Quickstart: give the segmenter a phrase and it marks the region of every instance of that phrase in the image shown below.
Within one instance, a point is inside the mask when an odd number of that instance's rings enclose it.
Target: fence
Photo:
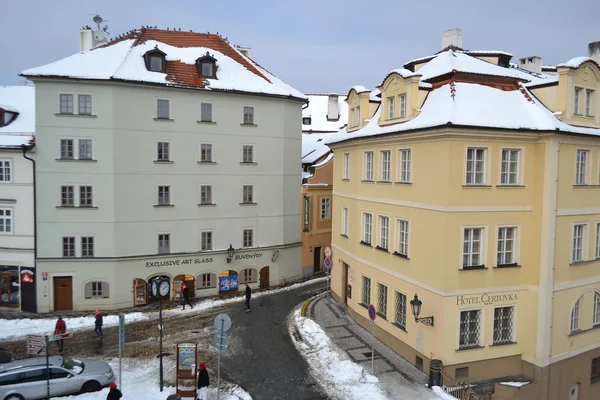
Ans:
[[[446,393],[460,400],[481,400],[481,397],[475,393],[471,386],[468,382],[458,382],[452,379],[446,375],[442,371],[443,383],[441,389]]]

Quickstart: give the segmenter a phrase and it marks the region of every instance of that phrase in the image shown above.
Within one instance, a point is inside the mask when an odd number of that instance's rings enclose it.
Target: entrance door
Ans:
[[[317,246],[319,247],[314,247],[313,252],[314,250],[314,262],[313,273],[317,273],[321,271],[321,246]]]
[[[72,281],[72,277],[54,277],[53,281],[54,285],[54,311],[68,310],[72,310],[73,308]]]
[[[348,296],[348,281],[349,265],[345,263],[343,263],[343,298],[344,304],[348,305],[347,304]]]
[[[579,384],[580,383],[577,383],[571,387],[570,394],[570,400],[578,400]]]
[[[264,266],[260,271],[260,289],[264,289],[269,287],[269,266]]]

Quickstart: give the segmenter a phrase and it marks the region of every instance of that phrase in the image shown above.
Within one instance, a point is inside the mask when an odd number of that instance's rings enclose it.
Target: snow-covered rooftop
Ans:
[[[18,113],[17,117],[10,123],[6,126],[0,127],[0,147],[19,147],[23,144],[28,144],[33,137],[35,130],[35,88],[32,86],[0,86],[0,108],[11,112]]]
[[[354,85],[350,90],[354,89],[357,93],[367,92],[370,90],[365,87],[366,86],[358,85]]]
[[[328,138],[335,134],[330,133],[320,134],[310,134],[302,133],[302,164],[312,164],[316,162],[326,155],[331,151],[327,145],[325,144]]]
[[[345,126],[348,122],[348,108],[345,102],[347,96],[338,96],[338,101],[339,119],[336,121],[330,121],[327,119],[328,111],[328,95],[324,94],[312,94],[307,96],[309,100],[308,107],[302,110],[302,117],[311,117],[311,124],[307,125],[303,124],[301,129],[305,132],[311,131],[316,132],[338,132],[341,127]]]
[[[568,61],[567,62],[558,64],[556,67],[578,68],[584,63],[590,61],[595,64],[600,66],[593,58],[583,56],[581,57],[577,57],[573,58]]]
[[[369,97],[369,101],[374,102],[381,102],[381,96],[380,98],[381,93],[380,89],[375,88],[370,94]]]

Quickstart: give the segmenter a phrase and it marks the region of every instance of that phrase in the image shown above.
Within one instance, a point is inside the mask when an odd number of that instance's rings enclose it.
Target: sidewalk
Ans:
[[[350,318],[342,307],[329,296],[319,296],[312,301],[306,310],[306,316],[318,323],[335,345],[346,352],[352,361],[360,365],[366,370],[371,372],[371,333],[365,330]],[[401,394],[402,398],[419,400],[440,399],[434,393],[425,387],[429,377],[424,373],[418,370],[412,365],[376,339],[375,343],[374,374],[380,381],[381,387],[389,398],[397,398]]]

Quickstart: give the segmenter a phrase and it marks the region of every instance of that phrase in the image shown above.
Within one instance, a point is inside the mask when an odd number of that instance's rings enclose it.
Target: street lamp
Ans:
[[[415,294],[414,299],[410,301],[411,306],[412,310],[412,313],[415,319],[415,322],[421,322],[426,325],[430,326],[434,326],[434,316],[418,318],[420,317],[418,317],[420,313],[422,305],[422,301],[418,298],[417,294]]]
[[[234,249],[230,243],[229,249],[228,247],[227,252],[227,263],[230,263],[232,260],[234,252]]]

